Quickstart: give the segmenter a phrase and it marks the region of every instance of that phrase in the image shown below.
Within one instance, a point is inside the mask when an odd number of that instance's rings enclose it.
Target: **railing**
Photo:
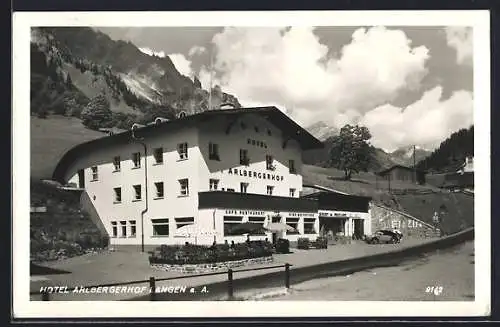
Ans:
[[[280,268],[285,268],[284,273],[284,282],[286,289],[290,288],[290,270],[291,264],[285,263],[287,264],[264,267],[252,268],[237,270],[229,269],[225,271],[193,275],[192,274],[174,277],[159,278],[151,277],[146,280],[139,280],[123,282],[104,284],[73,287],[64,289],[65,292],[71,292],[77,289],[82,288],[88,289],[97,288],[111,287],[149,283],[150,297],[150,301],[155,301],[157,297],[156,290],[156,283],[159,282],[189,278],[202,277],[227,274],[227,294],[229,299],[234,298],[234,274],[243,272],[265,270]],[[43,286],[40,291],[30,292],[30,295],[41,295],[41,301],[50,301],[50,296],[51,292],[47,286],[42,290]]]

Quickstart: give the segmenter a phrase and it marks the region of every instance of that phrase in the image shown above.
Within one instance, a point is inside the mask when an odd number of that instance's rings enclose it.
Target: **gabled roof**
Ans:
[[[323,148],[323,143],[317,139],[273,105],[268,107],[259,107],[217,110],[210,110],[157,124],[145,126],[135,131],[136,136],[142,138],[146,138],[163,133],[168,133],[182,128],[193,127],[200,123],[206,122],[214,118],[221,117],[227,117],[231,119],[247,114],[256,114],[263,117],[282,131],[286,138],[293,139],[297,141],[303,150],[319,148]],[[82,155],[89,152],[104,146],[133,143],[131,130],[121,133],[112,135],[85,142],[74,147],[64,154],[55,169],[52,178],[57,181],[63,182],[66,169]]]
[[[384,175],[391,171],[395,169],[401,169],[410,171],[414,172],[414,168],[409,167],[396,164],[398,165],[394,165],[384,170],[380,171],[375,174],[380,175]],[[425,173],[425,171],[423,170],[417,169],[416,171],[421,173]]]

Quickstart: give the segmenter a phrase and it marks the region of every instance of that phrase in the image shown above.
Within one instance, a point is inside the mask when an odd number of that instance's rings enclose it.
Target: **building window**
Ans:
[[[118,234],[117,223],[116,221],[112,221],[111,223],[112,227],[112,237],[115,238],[116,238]]]
[[[275,170],[275,168],[273,164],[273,160],[274,161],[272,156],[270,155],[266,155],[266,169],[269,170]]]
[[[291,197],[295,197],[295,188],[290,188],[289,192],[289,196]]]
[[[130,228],[130,237],[136,237],[136,222],[135,220],[131,220],[130,222],[129,220]]]
[[[213,143],[209,143],[209,160],[213,160],[220,161],[219,150],[218,144]]]
[[[98,180],[98,168],[97,166],[93,166],[91,167],[92,175],[92,181],[94,181]]]
[[[121,187],[117,187],[115,188],[114,189],[114,202],[117,203],[121,203],[122,200]]]
[[[254,128],[255,132],[257,132],[258,134],[259,130],[259,129],[256,125]]]
[[[209,187],[210,191],[214,191],[218,190],[219,180],[217,179],[210,179],[209,182]]]
[[[141,164],[141,156],[140,152],[136,152],[132,154],[132,157],[134,168],[140,168]]]
[[[316,219],[314,218],[304,218],[304,234],[314,234],[316,233],[315,229],[315,225]]]
[[[292,174],[296,174],[295,161],[293,160],[289,160],[289,173]]]
[[[224,226],[224,236],[242,235],[238,232],[233,232],[233,228],[237,225],[242,223],[243,217],[239,216],[224,216],[223,220]]]
[[[267,132],[267,133],[270,137],[272,134],[270,129],[268,129]]]
[[[177,230],[178,229],[184,226],[189,225],[193,225],[194,223],[194,217],[184,217],[180,218],[175,218],[176,226]]]
[[[121,237],[126,237],[127,235],[127,226],[126,221],[120,221],[121,233]]]
[[[163,218],[161,219],[152,219],[153,232],[153,236],[169,236],[169,219],[167,218]]]
[[[244,182],[240,183],[240,192],[243,193],[247,193],[247,191],[249,183],[245,183]]]
[[[177,149],[179,155],[179,159],[182,160],[188,159],[188,144],[186,143],[179,143]]]
[[[271,222],[274,223],[281,223],[282,217],[278,215],[276,215],[272,217]]]
[[[142,194],[141,185],[135,185],[133,186],[134,190],[134,200],[141,200],[142,196]]]
[[[248,155],[248,150],[244,149],[240,149],[240,164],[243,165],[248,166],[250,161]]]
[[[120,156],[116,156],[113,158],[114,172],[117,172],[121,170],[121,160]]]
[[[180,195],[183,196],[188,196],[189,194],[189,188],[188,179],[181,179],[180,181],[179,179],[180,189]]]
[[[256,216],[256,217],[251,216],[248,218],[248,222],[251,223],[259,224],[263,226],[265,222],[265,217],[260,217]],[[263,230],[262,230],[258,232],[252,232],[251,235],[265,235],[265,231]]]
[[[155,164],[163,164],[163,148],[159,147],[161,148],[156,148],[153,153],[154,153]]]
[[[392,229],[400,229],[401,227],[401,222],[398,220],[392,220]]]
[[[299,218],[293,218],[289,217],[287,218],[286,219],[286,224],[295,229],[295,231],[287,231],[287,234],[291,235],[294,234],[299,234],[299,230],[298,226],[299,222]]]
[[[274,186],[269,186],[268,184],[267,189],[267,195],[271,195],[273,194]]]
[[[156,192],[156,198],[163,198],[164,196],[164,183],[162,182],[157,182],[153,184],[155,184]]]

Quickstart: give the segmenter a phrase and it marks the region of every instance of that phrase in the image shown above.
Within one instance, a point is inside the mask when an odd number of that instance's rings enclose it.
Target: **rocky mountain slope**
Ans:
[[[105,96],[110,104],[110,108],[116,115],[115,125],[119,127],[128,127],[131,123],[149,119],[153,116],[174,116],[182,110],[189,114],[208,109],[209,91],[203,90],[199,81],[180,74],[168,56],[162,58],[141,52],[133,43],[121,41],[115,41],[105,34],[88,27],[51,27],[49,28],[33,28],[31,34],[31,112],[43,115],[53,113],[79,117],[79,113],[91,99],[99,95]],[[218,108],[223,104],[228,103],[234,107],[241,107],[236,97],[222,92],[219,86],[215,86],[212,91],[212,108]]]

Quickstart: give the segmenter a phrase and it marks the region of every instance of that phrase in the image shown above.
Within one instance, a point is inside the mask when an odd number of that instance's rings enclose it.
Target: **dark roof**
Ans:
[[[410,171],[414,172],[414,168],[409,167],[401,165],[394,165],[384,170],[380,171],[375,174],[380,175],[384,175],[391,171],[395,169],[401,169]],[[416,171],[420,173],[425,173],[425,171],[423,170],[417,169]]]
[[[260,115],[264,117],[274,125],[282,130],[283,134],[292,139],[296,140],[304,150],[308,149],[323,148],[323,143],[317,139],[273,105],[268,107],[258,107],[204,111],[200,113],[168,121],[153,125],[146,126],[135,131],[137,137],[144,138],[182,128],[195,126],[199,123],[205,122],[215,117],[219,117],[223,116],[230,117],[238,116],[251,113]],[[124,144],[132,142],[132,132],[129,130],[122,133],[112,135],[85,142],[74,147],[64,154],[55,169],[52,178],[62,182],[67,168],[81,155],[100,147],[118,144]]]
[[[313,199],[296,198],[255,194],[219,191],[211,191],[207,192],[201,192],[197,194],[199,199],[198,203],[199,209],[216,208],[239,209],[253,209],[268,210],[291,211],[307,211],[305,212],[317,211],[318,207],[318,202]]]
[[[351,212],[368,212],[369,208],[369,203],[372,198],[367,196],[352,195],[333,192],[322,191],[303,196],[303,198],[312,199],[317,200],[319,204],[319,209],[330,210],[346,211]]]

